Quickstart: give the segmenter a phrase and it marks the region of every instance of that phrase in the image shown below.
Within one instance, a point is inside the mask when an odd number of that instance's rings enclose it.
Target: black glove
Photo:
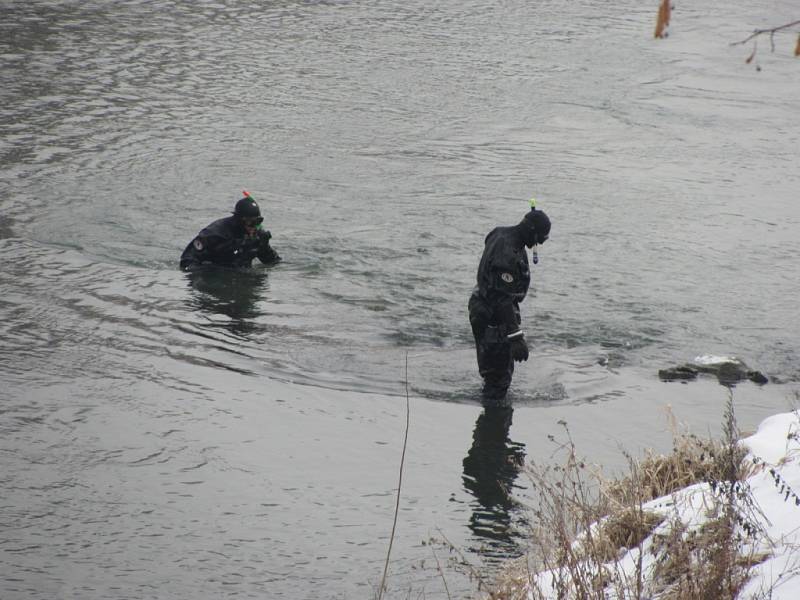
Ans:
[[[272,236],[270,231],[266,230],[258,230],[257,234],[259,243],[258,250],[258,257],[261,262],[267,264],[278,262],[282,260],[276,251],[270,246],[269,242]]]
[[[511,347],[511,353],[513,360],[518,362],[527,360],[529,356],[529,351],[523,335],[518,335],[510,340]]]

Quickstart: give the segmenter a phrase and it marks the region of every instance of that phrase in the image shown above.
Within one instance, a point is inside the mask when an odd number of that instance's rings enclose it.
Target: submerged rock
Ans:
[[[677,380],[684,381],[697,379],[698,374],[714,374],[722,385],[734,385],[742,381],[748,380],[758,384],[764,384],[768,382],[768,378],[759,371],[750,369],[746,364],[737,358],[725,357],[702,356],[695,359],[694,363],[688,363],[674,367],[658,370],[659,379],[666,381],[673,381]]]

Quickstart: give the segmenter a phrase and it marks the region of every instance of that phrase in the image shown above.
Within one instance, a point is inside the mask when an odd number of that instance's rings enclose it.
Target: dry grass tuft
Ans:
[[[727,514],[721,514],[695,530],[689,530],[676,518],[664,534],[654,536],[652,552],[657,559],[652,579],[659,593],[659,598],[666,600],[733,600],[737,597],[741,589],[748,580],[751,568],[769,558],[767,554],[751,552],[743,555],[739,553],[742,542]]]
[[[594,546],[587,549],[587,552],[594,552],[603,562],[609,562],[617,558],[622,550],[628,550],[638,547],[665,519],[662,515],[632,507],[627,507],[611,514],[598,526],[598,530],[594,537]]]
[[[677,433],[673,430],[673,448],[670,454],[658,454],[651,450],[646,451],[644,457],[640,460],[629,459],[631,474],[621,479],[601,481],[601,492],[611,504],[622,507],[635,502],[644,502],[670,494],[700,482],[714,482],[730,478],[729,468],[730,460],[734,461],[739,471],[733,474],[735,480],[745,480],[752,472],[753,467],[743,462],[747,450],[737,444],[732,450],[734,455],[730,458],[731,448],[724,440],[702,439],[693,434],[685,433]]]

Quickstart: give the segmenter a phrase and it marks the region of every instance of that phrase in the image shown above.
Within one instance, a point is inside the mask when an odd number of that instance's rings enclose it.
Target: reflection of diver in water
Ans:
[[[520,508],[511,493],[515,481],[524,463],[525,456],[524,445],[510,440],[508,434],[511,425],[513,409],[509,407],[488,408],[478,417],[473,436],[473,444],[463,462],[463,480],[465,488],[474,495],[478,504],[474,506],[469,526],[475,535],[486,543],[486,548],[482,553],[485,557],[498,558],[507,558],[511,556],[519,556],[521,552],[515,538],[522,537],[512,525],[512,514]]]
[[[191,306],[205,312],[224,316],[230,319],[222,325],[236,335],[245,335],[250,333],[255,329],[252,320],[261,314],[257,308],[258,301],[262,299],[267,280],[267,272],[263,269],[230,269],[215,267],[210,267],[189,272],[186,275],[190,286],[194,292],[190,301]]]

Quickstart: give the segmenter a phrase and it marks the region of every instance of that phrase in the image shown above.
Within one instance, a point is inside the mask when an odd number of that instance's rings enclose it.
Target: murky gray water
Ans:
[[[10,1],[0,2],[0,567],[0,598],[368,598],[380,579],[391,526],[405,416],[405,356],[411,399],[411,434],[390,581],[390,597],[447,597],[434,563],[447,557],[422,543],[431,536],[449,538],[477,565],[519,553],[527,487],[518,462],[549,457],[558,420],[565,418],[584,452],[613,468],[622,465],[619,448],[668,447],[664,406],[698,431],[717,428],[727,391],[716,383],[662,384],[656,370],[704,354],[737,355],[772,378],[768,386],[741,385],[734,392],[743,428],[785,408],[800,384],[798,145],[798,65],[788,36],[773,56],[760,47],[761,73],[742,63],[749,49],[727,46],[753,29],[797,19],[792,2],[755,2],[739,10],[717,1],[675,13],[673,37],[663,43],[650,40],[656,8],[635,2],[360,2]],[[533,194],[555,223],[522,313],[534,351],[515,376],[513,417],[483,416],[466,306],[484,236],[494,225],[517,223]],[[283,263],[245,273],[186,276],[175,269],[181,249],[201,227],[229,211],[244,187],[260,201]],[[447,570],[450,593],[470,584]]]

